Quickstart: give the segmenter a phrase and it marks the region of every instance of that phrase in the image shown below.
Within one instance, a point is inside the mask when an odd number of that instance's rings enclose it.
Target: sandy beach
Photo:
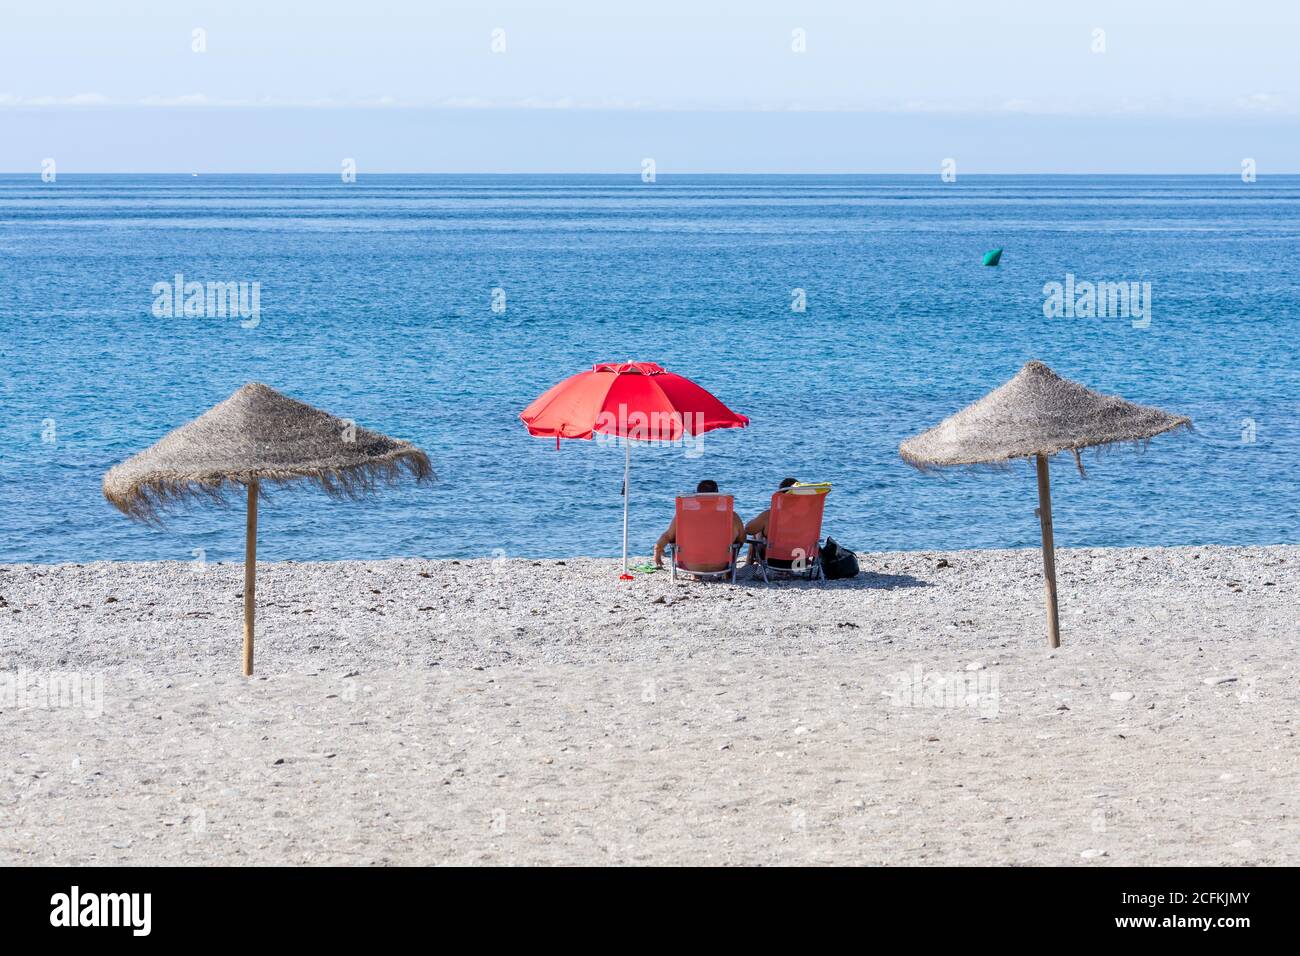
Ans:
[[[0,566],[0,864],[1065,864],[1295,864],[1300,861],[1300,756],[1297,667],[1300,547],[1059,549],[1062,648],[1047,649],[1038,550],[864,554],[862,577],[833,583],[673,584],[665,572],[618,583],[615,561],[587,559],[266,563],[259,566],[257,676],[240,677],[241,566],[175,563]]]

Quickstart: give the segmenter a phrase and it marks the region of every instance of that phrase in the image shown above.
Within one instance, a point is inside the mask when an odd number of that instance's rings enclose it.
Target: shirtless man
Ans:
[[[668,527],[656,543],[654,550],[654,560],[657,567],[664,568],[663,556],[666,545],[676,542],[676,518],[675,515]],[[740,517],[733,512],[733,527],[736,543],[743,543],[746,536],[746,527]],[[702,480],[697,487],[697,494],[717,494],[719,489],[716,482],[712,480]],[[709,572],[726,570],[729,565],[725,563],[717,566],[711,565],[683,569],[690,571]]]
[[[765,538],[770,516],[770,508],[763,511],[750,521],[745,528],[746,534],[751,538]],[[783,491],[797,484],[797,479],[788,476],[780,482],[779,490]],[[757,562],[757,546],[751,543],[747,561],[752,564]]]

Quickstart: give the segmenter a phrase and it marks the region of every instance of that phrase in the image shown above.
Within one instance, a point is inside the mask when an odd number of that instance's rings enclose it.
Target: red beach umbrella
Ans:
[[[623,578],[631,579],[627,572],[628,486],[631,441],[680,441],[687,433],[695,437],[713,429],[746,427],[750,419],[731,410],[703,387],[652,362],[627,362],[623,363],[600,363],[553,386],[530,404],[519,416],[532,436],[555,437],[557,449],[562,438],[591,440],[594,434],[613,435],[624,439],[625,455],[623,547]]]

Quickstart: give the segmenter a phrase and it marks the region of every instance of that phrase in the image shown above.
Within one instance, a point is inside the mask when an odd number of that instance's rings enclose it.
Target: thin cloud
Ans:
[[[130,108],[367,110],[394,109],[649,112],[754,112],[930,114],[1048,116],[1157,116],[1182,117],[1248,115],[1295,115],[1297,106],[1285,96],[1264,92],[1206,100],[1173,100],[1165,97],[1093,99],[1050,99],[1025,97],[921,99],[861,99],[821,97],[809,100],[664,99],[558,96],[497,97],[461,96],[430,98],[405,98],[389,95],[366,98],[220,98],[196,92],[128,99],[110,97],[100,93],[82,93],[66,96],[20,96],[0,92],[0,108]]]
[[[95,106],[112,105],[112,101],[101,93],[82,93],[62,97],[45,95],[34,97],[20,97],[9,94],[0,93],[0,106],[56,107],[65,106]]]

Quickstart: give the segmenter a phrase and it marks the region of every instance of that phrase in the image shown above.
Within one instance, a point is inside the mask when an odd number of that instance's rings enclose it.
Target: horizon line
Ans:
[[[1115,171],[1103,172],[1081,171],[1024,171],[962,172],[955,181],[943,185],[953,185],[963,179],[1009,177],[1170,178],[1224,178],[1240,180],[1240,170],[1227,171],[1185,172]],[[939,178],[940,173],[928,171],[759,171],[686,170],[670,172],[656,172],[656,179],[696,176],[777,177],[881,177]],[[58,173],[58,177],[109,176],[170,176],[195,178],[205,176],[254,177],[259,176],[319,177],[337,180],[340,174],[336,171],[303,170],[258,171],[190,170],[152,171],[96,170]],[[380,171],[356,172],[357,181],[366,177],[410,176],[476,176],[507,177],[531,176],[544,177],[578,176],[630,178],[640,180],[642,175],[636,171],[569,170],[563,171],[485,171],[463,170],[413,171]],[[0,177],[30,178],[41,179],[41,170],[0,170]],[[1256,182],[1266,179],[1300,176],[1299,166],[1295,171],[1258,173]]]
[[[945,186],[957,186],[965,179],[1059,179],[1063,178],[1094,179],[1222,179],[1232,182],[1243,181],[1239,172],[1169,173],[1136,172],[999,172],[995,173],[963,173],[953,182],[940,182]],[[354,186],[366,178],[397,177],[487,177],[503,179],[527,177],[599,177],[641,180],[640,173],[608,172],[586,170],[491,172],[462,169],[433,172],[380,172],[356,173],[356,181],[341,185]],[[739,172],[729,170],[689,170],[685,172],[655,174],[658,181],[693,177],[772,178],[804,179],[827,178],[881,178],[940,179],[940,173],[894,172],[889,173],[845,172]],[[338,181],[339,173],[295,170],[291,172],[227,172],[223,170],[169,170],[147,172],[127,172],[123,170],[91,170],[73,173],[60,171],[58,179],[86,177],[175,177],[179,178],[228,177],[312,177]],[[58,186],[59,182],[42,182],[39,170],[22,170],[11,172],[0,171],[0,177],[18,179],[30,178],[44,186]],[[1300,177],[1300,167],[1292,172],[1258,173],[1255,182],[1242,182],[1243,186],[1256,186],[1268,179],[1288,179]],[[641,184],[652,188],[660,183],[646,182]]]

